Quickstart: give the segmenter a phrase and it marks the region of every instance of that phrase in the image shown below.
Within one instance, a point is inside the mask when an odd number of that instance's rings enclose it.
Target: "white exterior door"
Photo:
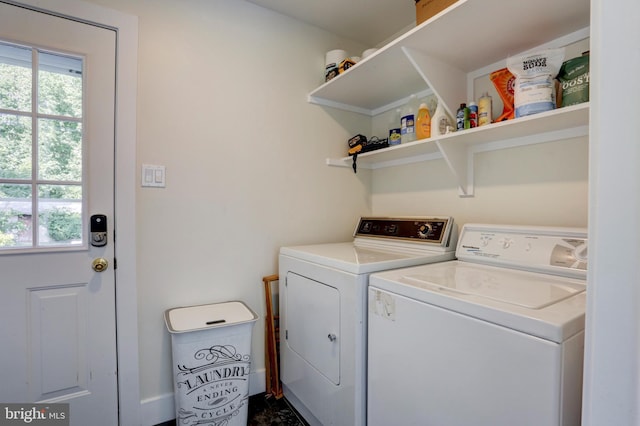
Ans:
[[[70,403],[71,425],[114,425],[118,423],[114,253],[114,126],[116,35],[114,31],[0,2],[0,45],[7,53],[3,63],[24,68],[32,67],[31,105],[0,104],[0,172],[0,223],[15,225],[0,231],[0,399],[3,403]],[[81,95],[76,99],[59,99],[45,91],[46,77],[53,77],[53,86],[66,68],[67,77],[79,80]],[[100,247],[91,245],[90,217],[96,214],[106,215],[108,244]],[[103,259],[109,264],[101,272],[92,266],[94,259]],[[18,140],[12,132],[12,122],[23,131]],[[1,150],[10,143],[21,144],[24,149]],[[59,111],[51,107],[57,102],[64,104]],[[69,231],[74,218],[78,229]],[[50,136],[57,131],[61,138]],[[65,161],[59,159],[64,151]]]

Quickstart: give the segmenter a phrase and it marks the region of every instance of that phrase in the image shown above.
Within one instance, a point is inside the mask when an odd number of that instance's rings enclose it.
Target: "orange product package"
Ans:
[[[503,111],[501,115],[493,121],[498,122],[513,119],[515,115],[514,112],[514,90],[515,76],[506,68],[505,68],[492,72],[489,76],[503,102]]]

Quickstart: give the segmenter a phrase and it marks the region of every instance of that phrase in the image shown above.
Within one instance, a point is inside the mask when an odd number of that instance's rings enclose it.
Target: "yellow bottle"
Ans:
[[[416,135],[417,139],[425,139],[431,137],[431,119],[429,111],[427,105],[423,102],[419,107],[417,118],[416,129]]]
[[[492,123],[492,99],[486,91],[478,101],[478,126],[483,126]]]

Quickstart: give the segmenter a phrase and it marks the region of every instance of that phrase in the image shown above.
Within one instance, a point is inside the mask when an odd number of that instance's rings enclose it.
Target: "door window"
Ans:
[[[0,253],[29,249],[77,248],[83,246],[86,239],[84,212],[83,156],[83,58],[0,41]]]

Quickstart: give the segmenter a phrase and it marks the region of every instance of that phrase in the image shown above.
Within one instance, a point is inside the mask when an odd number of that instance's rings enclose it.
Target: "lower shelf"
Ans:
[[[462,196],[473,196],[473,155],[477,152],[481,152],[554,141],[588,135],[589,111],[589,103],[583,103],[546,112],[445,135],[440,137],[420,140],[358,155],[356,167],[366,169],[376,169],[444,158],[457,181]],[[352,167],[353,161],[352,156],[335,159],[326,159],[329,166]]]

